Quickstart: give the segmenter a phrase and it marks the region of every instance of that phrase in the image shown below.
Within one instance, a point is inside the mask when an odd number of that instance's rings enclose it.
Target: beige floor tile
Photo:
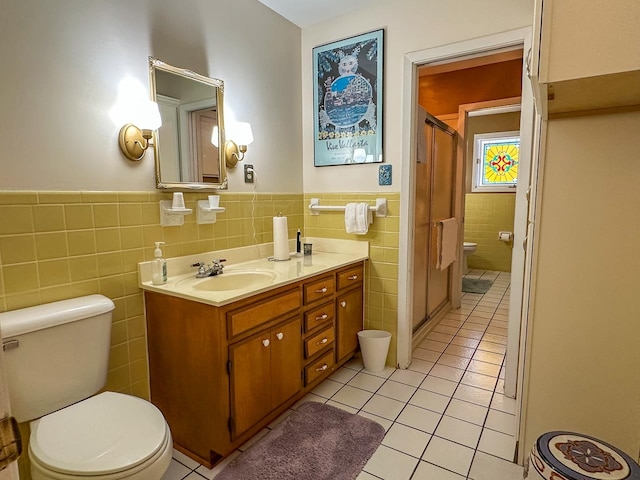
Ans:
[[[419,460],[416,458],[383,445],[381,445],[369,460],[363,469],[365,472],[370,473],[380,478],[391,480],[409,480]]]
[[[421,461],[418,466],[411,480],[464,480],[465,477],[432,464],[424,461]]]
[[[448,406],[450,400],[450,396],[441,395],[437,393],[425,390],[419,389],[412,397],[409,402],[410,404],[442,414]]]
[[[466,372],[461,380],[463,384],[485,389],[486,390],[493,391],[495,387],[497,382],[497,378],[476,373],[472,372]]]
[[[482,427],[456,418],[445,415],[440,422],[434,434],[435,436],[449,440],[466,446],[475,449],[477,446],[482,431]]]
[[[437,362],[438,358],[440,357],[441,353],[436,351],[422,348],[416,348],[412,354],[412,358],[416,358],[421,360],[428,361],[433,363]]]
[[[490,405],[493,396],[493,392],[472,386],[463,384],[459,384],[454,394],[454,398],[486,407]]]
[[[410,365],[409,364],[408,370],[417,372],[427,375],[430,371],[434,367],[435,363],[414,358],[413,358]]]
[[[347,385],[371,392],[374,392],[379,389],[386,380],[383,378],[368,374],[369,373],[360,372],[354,377],[349,381]]]
[[[515,437],[488,429],[483,429],[478,449],[483,452],[488,453],[509,461],[513,460],[515,449]]]
[[[443,353],[436,363],[436,365],[444,365],[452,367],[463,370],[467,368],[468,364],[470,363],[470,359],[468,358],[458,356],[445,353]]]
[[[395,421],[399,423],[428,433],[433,433],[436,428],[438,423],[441,419],[442,415],[435,412],[411,405],[407,405]]]
[[[406,404],[403,402],[379,395],[374,395],[362,408],[363,411],[391,420],[395,420]]]
[[[437,393],[451,397],[455,391],[459,383],[452,381],[433,376],[434,375],[428,375],[422,383],[419,388],[425,390],[431,391]]]
[[[470,468],[474,450],[468,447],[443,439],[434,436],[429,443],[422,459],[428,462],[441,467],[447,470],[452,471],[461,475],[466,476]]]
[[[496,410],[490,409],[484,427],[504,433],[508,435],[515,436],[516,432],[516,420],[514,415]]]
[[[463,337],[457,334],[450,343],[450,345],[462,346],[469,348],[476,348],[480,344],[480,340],[471,338]]]
[[[469,475],[469,479],[474,480],[521,480],[523,477],[523,467],[488,454],[481,452],[476,452],[474,457]]]
[[[383,439],[382,444],[417,458],[421,457],[428,443],[431,438],[431,434],[403,425],[396,423],[389,430]]]
[[[402,383],[413,386],[418,387],[426,377],[426,374],[409,370],[397,370],[391,375],[390,379],[397,382]]]
[[[488,407],[485,407],[460,400],[453,398],[445,411],[445,415],[469,422],[479,426],[483,425],[488,411]]]
[[[484,351],[482,350],[477,350],[473,356],[474,360],[485,362],[498,365],[502,365],[504,358],[503,354]]]
[[[484,375],[498,377],[500,370],[501,366],[492,363],[488,363],[476,360],[471,360],[467,368],[467,371],[477,373],[483,374]]]
[[[473,348],[463,346],[454,344],[450,344],[444,352],[445,354],[454,355],[466,358],[472,358],[476,350]],[[456,337],[455,336],[454,341]]]
[[[459,369],[443,365],[436,364],[432,369],[429,374],[447,380],[458,382],[462,379],[465,373],[464,370]]]
[[[392,399],[404,402],[407,402],[416,391],[417,389],[416,387],[404,384],[390,380],[387,380],[377,392],[378,395],[382,395]]]
[[[332,401],[358,409],[362,408],[367,401],[374,395],[370,392],[347,385],[344,387],[332,397]]]

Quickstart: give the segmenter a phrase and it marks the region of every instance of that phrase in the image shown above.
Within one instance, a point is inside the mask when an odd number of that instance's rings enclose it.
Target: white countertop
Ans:
[[[277,262],[266,259],[272,252],[272,244],[238,248],[167,259],[168,269],[168,282],[162,285],[153,285],[151,280],[152,262],[143,262],[139,264],[139,285],[143,290],[166,294],[215,306],[222,306],[257,294],[364,260],[368,258],[368,242],[363,241],[322,239],[318,238],[304,238],[305,243],[313,243],[313,255],[300,257],[292,256],[290,260]],[[210,264],[213,258],[226,258],[225,267],[220,277],[246,272],[255,272],[264,273],[268,281],[257,286],[249,286],[226,290],[209,290],[205,291],[194,288],[204,280],[210,281],[213,287],[216,277],[195,278],[196,269],[190,266],[200,260]]]

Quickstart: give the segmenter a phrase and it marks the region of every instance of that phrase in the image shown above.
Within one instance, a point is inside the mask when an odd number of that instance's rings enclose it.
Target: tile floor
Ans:
[[[503,365],[506,343],[510,277],[508,273],[471,270],[469,277],[496,278],[486,295],[463,293],[462,307],[449,313],[445,318],[414,351],[412,364],[408,370],[387,369],[377,374],[366,374],[359,359],[354,359],[337,371],[301,400],[327,403],[375,420],[384,426],[387,432],[383,442],[365,466],[357,480],[381,479],[388,480],[497,480],[520,480],[523,468],[511,463],[515,447],[515,400],[503,396],[504,369]],[[191,480],[214,479],[225,463],[210,471],[174,450],[174,459],[162,480]],[[240,449],[244,450],[268,432],[266,428]],[[300,402],[281,417],[292,412]],[[241,452],[235,452],[226,462]]]

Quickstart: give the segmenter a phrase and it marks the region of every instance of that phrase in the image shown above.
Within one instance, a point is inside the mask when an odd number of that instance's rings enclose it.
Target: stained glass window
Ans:
[[[473,191],[514,192],[517,182],[520,143],[519,132],[498,132],[500,133],[480,134],[474,135],[474,174]]]

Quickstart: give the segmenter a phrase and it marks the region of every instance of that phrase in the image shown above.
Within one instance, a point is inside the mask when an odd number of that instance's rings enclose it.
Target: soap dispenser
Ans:
[[[163,258],[162,251],[160,247],[166,242],[155,242],[154,259],[152,266],[152,283],[155,285],[161,285],[167,283],[167,261]]]

